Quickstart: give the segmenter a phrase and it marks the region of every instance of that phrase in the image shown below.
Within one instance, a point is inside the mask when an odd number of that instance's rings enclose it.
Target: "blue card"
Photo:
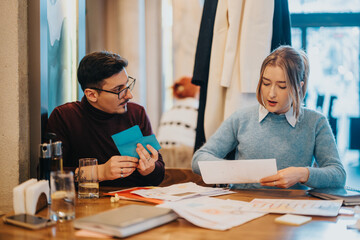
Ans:
[[[134,141],[117,147],[122,156],[130,156],[138,158],[140,158],[136,151],[137,146],[136,145],[137,143],[141,143],[147,151],[148,151],[150,155],[151,153],[146,147],[147,144],[151,145],[151,146],[157,150],[158,150],[161,148],[154,134],[149,136],[146,136],[141,138],[136,141]]]
[[[147,143],[157,150],[161,148],[155,136],[156,135],[145,136],[145,138],[142,134],[138,125],[137,125],[133,127],[116,134],[115,133],[112,137],[119,151],[122,156],[129,156],[139,158],[139,156],[136,151],[137,146],[137,143],[141,143],[145,148],[151,154],[149,150],[146,147]]]
[[[150,145],[157,150],[161,149],[161,147],[155,136],[156,135],[151,135],[143,137],[139,143],[141,143],[146,149],[146,145],[148,144]]]
[[[116,134],[112,135],[112,137],[117,147],[130,142],[135,141],[143,137],[143,135],[138,125],[136,125],[132,127]]]

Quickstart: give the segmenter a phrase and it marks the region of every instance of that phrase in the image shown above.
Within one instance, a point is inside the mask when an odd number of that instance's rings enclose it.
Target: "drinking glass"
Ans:
[[[70,220],[75,218],[75,192],[73,172],[69,171],[54,171],[50,173],[51,195],[50,218],[55,221],[61,221]]]
[[[98,162],[96,158],[81,158],[83,159],[79,159],[78,186],[78,198],[99,198],[99,191],[98,170]]]

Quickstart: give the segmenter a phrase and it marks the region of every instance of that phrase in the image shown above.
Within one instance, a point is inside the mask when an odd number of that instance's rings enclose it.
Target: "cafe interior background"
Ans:
[[[42,133],[48,116],[55,107],[63,103],[81,99],[83,94],[77,83],[76,71],[79,60],[87,53],[102,50],[118,53],[129,60],[128,74],[138,79],[134,92],[134,101],[143,105],[146,109],[156,134],[162,113],[171,108],[174,102],[170,87],[175,80],[183,76],[191,76],[193,72],[196,47],[204,1],[199,0],[7,0],[0,2],[0,85],[0,210],[9,211],[12,207],[12,188],[29,178],[36,177],[36,167],[38,159],[38,146],[42,140]],[[288,2],[290,11],[292,47],[304,49],[308,53],[311,69],[308,92],[305,103],[307,107],[319,110],[327,116],[335,136],[341,157],[348,174],[347,185],[360,188],[360,91],[359,86],[360,60],[360,0],[292,0]]]

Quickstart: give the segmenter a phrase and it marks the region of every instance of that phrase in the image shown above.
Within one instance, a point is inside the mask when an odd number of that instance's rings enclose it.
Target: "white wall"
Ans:
[[[188,0],[175,1],[172,2],[173,6],[173,40],[174,78],[175,81],[184,76],[192,76],[193,72],[197,42],[198,38],[203,6],[200,1]]]
[[[29,119],[27,63],[27,0],[1,0],[0,5],[0,101],[0,181],[0,210],[7,211],[11,210],[12,204],[12,188],[29,177]]]
[[[105,50],[119,54],[127,59],[129,63],[127,70],[129,75],[136,78],[137,80],[133,93],[134,97],[133,101],[138,103],[144,106],[150,119],[154,133],[157,132],[157,127],[159,123],[161,112],[161,29],[161,0],[109,0],[105,1],[101,0],[87,0],[87,52]]]

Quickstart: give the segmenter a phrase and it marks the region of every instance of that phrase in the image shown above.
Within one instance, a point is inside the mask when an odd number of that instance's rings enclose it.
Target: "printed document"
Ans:
[[[330,217],[339,215],[338,214],[342,204],[342,200],[303,200],[281,199],[254,199],[246,206],[241,210],[248,211],[255,211],[273,213],[287,213],[305,215],[329,216]]]
[[[166,187],[157,188],[132,191],[132,193],[139,195],[143,197],[148,198],[160,199],[166,201],[175,201],[187,198],[203,196],[215,196],[229,194],[235,192],[220,188],[204,187],[198,185],[192,182],[176,184]]]
[[[251,160],[232,160],[210,161],[200,161],[198,162],[201,173],[203,180],[206,184],[210,184],[249,183],[256,183],[260,182],[260,179],[273,175],[277,173],[276,159],[255,159]]]
[[[197,198],[186,199],[174,202],[167,202],[163,204],[158,205],[157,207],[161,207],[170,208],[174,210],[178,215],[184,218],[191,223],[200,227],[217,230],[226,230],[239,225],[243,224],[247,222],[265,215],[267,213],[251,212],[247,212],[240,210],[244,207],[247,206],[248,202],[239,201],[233,200],[226,200],[208,197],[199,197]]]

